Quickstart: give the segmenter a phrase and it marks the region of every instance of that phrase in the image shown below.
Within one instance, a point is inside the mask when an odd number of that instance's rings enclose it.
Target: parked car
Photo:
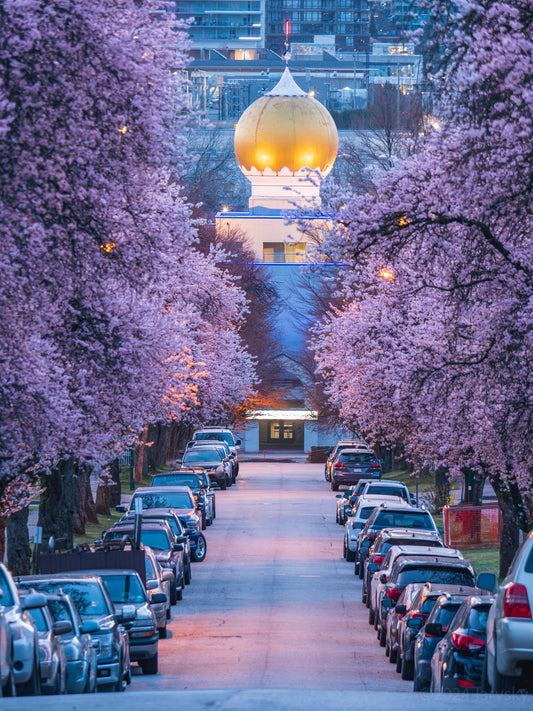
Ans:
[[[130,657],[128,636],[123,624],[135,620],[135,608],[126,606],[115,609],[103,582],[99,577],[74,573],[53,575],[22,576],[18,579],[20,586],[33,588],[41,593],[57,593],[61,591],[69,595],[74,603],[83,622],[92,621],[97,623],[98,630],[90,634],[99,642],[97,662],[97,690],[108,691],[123,691],[131,679],[130,670]]]
[[[374,497],[359,497],[355,509],[346,521],[345,526],[343,552],[344,558],[350,562],[354,562],[358,551],[360,533],[366,526],[369,519],[375,510],[386,500],[384,496]],[[388,501],[393,505],[400,501],[395,497],[391,497]],[[402,506],[409,506],[402,501]]]
[[[152,603],[164,603],[167,599],[163,593],[152,594],[151,600],[148,596],[139,574],[133,570],[114,570],[105,569],[91,572],[102,579],[112,601],[116,608],[127,605],[135,608],[135,619],[126,626],[129,639],[130,653],[130,660],[138,663],[144,674],[150,675],[158,673],[158,645],[159,637],[156,618],[152,608]]]
[[[192,561],[200,562],[205,559],[207,548],[206,540],[200,529],[201,527],[200,519],[196,512],[196,506],[192,493],[188,487],[142,487],[137,489],[131,499],[129,511],[133,514],[135,510],[135,502],[139,497],[142,501],[143,515],[145,510],[162,510],[172,511],[177,515],[184,526],[190,543]]]
[[[67,693],[93,693],[96,689],[97,665],[97,650],[100,643],[91,636],[97,634],[100,630],[98,623],[92,620],[83,622],[70,596],[62,592],[46,594],[47,605],[55,624],[55,633],[62,645],[66,663],[66,681]],[[59,625],[63,625],[67,623],[62,632]],[[66,631],[69,626],[71,631]]]
[[[325,464],[325,468],[324,472],[326,481],[331,481],[331,468],[337,454],[344,449],[357,449],[370,452],[372,451],[363,439],[357,438],[349,439],[339,440],[334,447],[326,451],[327,458]]]
[[[431,677],[430,690],[434,692],[477,692],[481,690],[482,675],[485,653],[487,618],[495,596],[487,595],[475,595],[467,598],[458,610],[449,626],[442,640],[438,642],[431,660]]]
[[[183,591],[185,586],[184,575],[184,568],[183,545],[176,538],[169,525],[164,521],[150,520],[152,521],[143,521],[140,536],[141,543],[145,546],[149,546],[154,552],[162,567],[171,570],[173,577],[171,584],[170,597],[171,605],[182,599]],[[106,532],[103,538],[104,545],[113,540],[120,540],[125,534],[133,540],[135,532],[133,523],[126,521],[120,521]]]
[[[414,649],[417,637],[424,625],[434,605],[441,593],[461,590],[468,594],[475,594],[480,592],[477,588],[472,588],[452,586],[441,586],[437,584],[425,583],[415,597],[409,609],[398,610],[398,603],[393,609],[402,616],[399,622],[397,635],[398,643],[397,649],[396,670],[404,680],[414,680]]]
[[[65,694],[67,690],[67,667],[63,647],[60,640],[59,635],[72,629],[71,623],[65,620],[55,623],[48,606],[44,606],[33,609],[29,612],[38,632],[39,640],[40,659],[39,661],[41,694]],[[22,600],[28,595],[33,594],[29,591],[21,591]]]
[[[231,466],[232,483],[235,483],[238,473],[238,464],[236,451],[231,448],[228,443],[222,440],[212,439],[202,439],[200,440],[192,440],[186,444],[186,448],[182,456],[188,451],[193,448],[196,449],[203,447],[216,447],[222,451],[224,457],[228,458]]]
[[[330,467],[331,487],[331,491],[337,491],[340,485],[352,485],[363,479],[380,479],[382,475],[381,464],[373,452],[359,449],[343,449],[335,456]]]
[[[413,496],[410,493],[407,487],[403,482],[391,480],[382,480],[376,481],[368,480],[361,493],[362,496],[372,495],[397,496],[413,506],[416,503]]]
[[[531,689],[531,681],[533,666],[533,619],[532,615],[533,593],[533,530],[527,537],[517,552],[504,580],[498,590],[494,604],[489,614],[487,627],[486,668],[484,678],[484,689],[497,693],[502,693],[514,691],[519,688]]]
[[[27,612],[46,605],[46,598],[42,595],[29,595],[22,601],[11,575],[5,566],[0,562],[0,590],[2,594],[1,602],[4,608],[4,615],[11,628],[12,648],[13,675],[16,688],[16,695],[37,695],[41,693],[40,682],[40,657],[38,632]]]
[[[392,565],[389,576],[382,572],[379,576],[380,587],[377,591],[375,601],[375,626],[381,646],[385,646],[386,638],[386,618],[390,607],[395,605],[403,589],[408,583],[417,582],[429,582],[476,587],[476,578],[474,570],[469,561],[450,555],[442,555],[451,549],[442,549],[438,555],[421,555],[418,551],[411,556],[399,556]],[[386,605],[381,604],[384,600],[388,601]]]
[[[374,510],[367,520],[366,525],[355,547],[356,556],[355,561],[356,572],[359,572],[359,547],[363,546],[365,541],[373,542],[383,528],[407,528],[419,531],[430,531],[439,535],[438,529],[430,513],[424,508],[418,508],[410,506],[404,500],[394,502],[386,501],[378,508]]]
[[[347,509],[351,509],[355,502],[355,500],[352,501],[352,496],[356,487],[352,486],[347,488],[344,492],[337,494],[336,517],[336,523],[340,525],[344,525],[347,519],[346,512]]]
[[[210,488],[211,496],[208,493],[208,487],[203,483],[203,479],[200,474],[193,471],[182,470],[173,472],[156,473],[152,480],[152,486],[188,486],[192,491],[202,523],[202,529],[205,530],[206,526],[210,526],[213,522],[214,518],[214,494]]]
[[[367,539],[368,546],[365,554],[365,548],[361,548],[360,553],[359,576],[363,578],[362,593],[362,600],[369,608],[368,597],[368,591],[371,577],[381,566],[388,550],[395,545],[416,546],[429,546],[435,548],[441,548],[445,545],[437,532],[411,529],[387,529],[381,530],[373,542]],[[370,563],[379,567],[369,570]]]
[[[190,449],[184,453],[181,466],[186,469],[190,467],[202,467],[208,474],[211,483],[213,483],[223,490],[232,485],[233,481],[233,466],[229,458],[219,447],[213,446],[204,446]]]
[[[163,569],[154,553],[150,547],[145,546],[145,565],[146,589],[150,597],[151,607],[156,618],[157,627],[160,638],[166,638],[167,634],[167,623],[171,618],[170,592],[173,579],[173,574],[171,570]],[[162,600],[161,594],[165,595],[165,601]]]
[[[235,476],[237,476],[239,472],[238,451],[241,444],[241,440],[235,436],[231,429],[217,426],[206,426],[193,432],[193,440],[205,440],[214,439],[226,442],[230,448],[233,455],[236,466]]]
[[[413,690],[416,692],[429,691],[431,682],[431,659],[436,646],[446,632],[450,623],[463,602],[473,589],[455,587],[456,592],[448,592],[440,596],[434,604],[425,624],[417,635],[414,647],[414,669]],[[446,588],[451,591],[452,586]]]
[[[2,605],[3,591],[0,587],[0,697],[9,696],[15,696],[16,691],[15,686],[14,670],[12,653],[13,635],[12,629],[7,617],[4,606]]]
[[[404,589],[398,599],[397,604],[388,612],[386,624],[386,635],[385,654],[389,659],[389,663],[396,663],[398,648],[398,633],[399,625],[405,614],[410,610],[414,600],[419,590],[423,587],[424,583],[410,583]]]
[[[176,542],[181,543],[184,548],[184,576],[185,584],[189,585],[191,581],[191,548],[190,539],[184,525],[176,512],[170,509],[158,509],[143,509],[142,514],[142,521],[148,523],[151,521],[165,521],[170,527],[176,537]],[[135,512],[131,510],[127,510],[118,523],[123,522],[134,522]],[[115,508],[121,511],[125,511],[125,506],[120,505]]]

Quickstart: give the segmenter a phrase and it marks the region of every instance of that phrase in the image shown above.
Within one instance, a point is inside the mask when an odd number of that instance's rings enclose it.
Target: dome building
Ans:
[[[216,215],[217,231],[224,232],[235,228],[247,235],[254,251],[256,261],[267,265],[278,292],[280,303],[276,322],[278,339],[282,347],[275,364],[285,398],[278,401],[279,407],[250,413],[249,427],[241,436],[244,449],[251,451],[282,447],[310,451],[312,446],[333,441],[337,433],[323,433],[317,424],[318,414],[305,399],[305,393],[313,389],[305,384],[312,377],[304,365],[305,339],[311,317],[306,293],[301,284],[301,269],[308,261],[309,248],[314,244],[312,237],[326,225],[328,218],[320,212],[320,182],[333,169],[338,147],[338,135],[333,119],[323,105],[300,89],[287,67],[275,88],[251,104],[244,112],[236,125],[234,143],[236,159],[241,170],[251,183],[251,194],[248,213],[220,212]],[[291,222],[292,212],[296,218]]]

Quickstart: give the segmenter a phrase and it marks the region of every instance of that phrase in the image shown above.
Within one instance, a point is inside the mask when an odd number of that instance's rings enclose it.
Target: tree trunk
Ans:
[[[7,530],[8,566],[11,572],[14,576],[21,575],[26,575],[30,573],[31,559],[31,551],[29,539],[28,522],[29,508],[26,507],[9,516],[7,522]]]
[[[0,562],[4,561],[6,551],[5,547],[6,539],[6,533],[7,519],[4,517],[0,517]]]
[[[50,536],[53,536],[57,545],[58,539],[62,539],[63,548],[71,549],[73,545],[73,478],[75,471],[75,464],[73,458],[63,461],[48,474],[42,476],[41,481],[42,485],[45,489],[40,498],[39,515],[39,524],[43,529],[43,543],[47,543]]]
[[[97,514],[109,516],[110,512],[111,490],[115,485],[109,470],[103,471],[100,476],[100,481],[96,493],[96,510]]]
[[[87,467],[82,467],[76,476],[73,477],[73,532],[77,535],[84,535],[86,523],[98,523],[98,520],[91,490],[90,479],[91,470]]]
[[[148,441],[149,429],[146,425],[141,436],[139,444],[135,446],[134,465],[134,479],[136,484],[141,484],[143,477],[148,475],[148,454],[146,444]]]
[[[501,480],[494,478],[491,482],[497,497],[502,517],[502,528],[500,538],[500,560],[499,577],[504,578],[509,567],[519,546],[519,528],[517,524],[517,519],[516,510],[510,490],[502,485]]]
[[[450,483],[448,473],[448,469],[445,467],[438,467],[435,474],[435,510],[440,512],[445,506],[449,504],[450,496]]]
[[[119,462],[116,458],[112,463],[110,467],[110,473],[113,483],[113,484],[110,488],[110,506],[115,507],[121,503],[121,492],[120,469]]]

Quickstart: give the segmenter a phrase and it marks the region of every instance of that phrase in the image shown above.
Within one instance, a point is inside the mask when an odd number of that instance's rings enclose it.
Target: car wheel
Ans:
[[[488,663],[488,653],[486,652],[485,654],[482,671],[481,684],[480,688],[481,692],[486,693],[490,693],[491,689],[488,680],[488,671],[487,667]],[[416,677],[415,680],[416,683]]]
[[[213,511],[212,516],[213,520],[216,519],[216,508],[215,499],[213,499],[213,503],[212,510]]]
[[[140,665],[144,674],[149,675],[155,675],[158,671],[158,656],[157,654],[150,658],[139,662]]]
[[[197,546],[192,554],[194,562],[201,562],[205,559],[206,555],[207,547],[206,540],[202,533],[198,538]]]
[[[169,606],[166,611],[166,620],[170,620],[171,618],[171,610]]]
[[[340,485],[332,480],[331,481],[331,490],[334,491],[338,491],[339,486]]]
[[[397,662],[398,652],[397,648],[390,647],[389,661],[391,664],[395,664]]]
[[[501,674],[498,672],[496,659],[494,660],[493,677],[493,682],[492,693],[513,693],[515,689],[516,678]]]
[[[414,676],[414,665],[412,660],[404,659],[402,665],[401,674],[401,678],[404,680],[412,681]]]
[[[116,692],[124,692],[126,688],[127,684],[127,682],[125,678],[121,675],[115,686],[115,687],[111,689]],[[120,662],[119,669],[122,669],[123,663],[122,659]]]
[[[177,590],[175,582],[171,582],[170,591],[170,604],[174,606],[177,602]]]
[[[366,604],[367,600],[367,595],[365,591],[363,589],[362,594],[362,603],[365,604]]]
[[[358,570],[359,578],[362,580],[364,577],[364,564],[360,563],[359,566],[359,572]]]
[[[16,689],[16,696],[23,695],[33,696],[41,694],[40,675],[39,670],[39,662],[35,659],[32,674],[29,680],[20,686],[22,687]]]
[[[167,637],[167,627],[165,623],[165,626],[161,628],[158,628],[159,638],[162,639],[166,639]]]
[[[390,658],[390,646],[388,642],[389,641],[386,641],[385,648],[385,656],[388,658]]]
[[[373,609],[371,608],[369,608],[369,610],[368,621],[370,625],[373,625],[375,621],[375,614]]]
[[[381,647],[385,647],[386,643],[386,629],[382,624],[382,626],[378,633],[378,637],[379,643]]]
[[[184,580],[186,585],[189,585],[191,582],[191,568],[190,561],[188,561],[184,572]]]
[[[350,550],[348,546],[347,548],[346,555],[346,560],[349,562],[354,562],[355,560],[355,552]]]
[[[427,691],[427,689],[425,685],[421,682],[419,675],[414,674],[414,678],[413,689],[414,692],[422,692]]]
[[[357,576],[359,571],[359,563],[357,562],[355,554],[354,553],[355,559],[354,557],[355,561],[354,570],[354,575]]]
[[[226,490],[227,486],[226,481],[225,479],[220,485],[221,490]]]
[[[181,601],[183,598],[183,587],[178,587],[176,591],[176,593],[177,601]]]
[[[202,530],[205,530],[207,525],[206,522],[206,516],[205,511],[202,511],[201,516],[201,526]]]
[[[402,657],[400,653],[399,648],[396,653],[396,672],[401,674],[402,670]]]
[[[2,690],[2,697],[14,697],[16,694],[16,690],[13,673],[11,672],[8,679],[5,684]]]

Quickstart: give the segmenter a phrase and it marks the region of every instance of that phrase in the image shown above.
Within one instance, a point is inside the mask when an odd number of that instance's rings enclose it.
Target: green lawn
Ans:
[[[74,536],[74,546],[80,543],[92,543],[96,540],[101,538],[103,531],[109,528],[117,521],[121,518],[122,514],[113,510],[109,516],[101,515],[98,516],[99,520],[99,524],[86,524],[86,533],[82,536]]]

